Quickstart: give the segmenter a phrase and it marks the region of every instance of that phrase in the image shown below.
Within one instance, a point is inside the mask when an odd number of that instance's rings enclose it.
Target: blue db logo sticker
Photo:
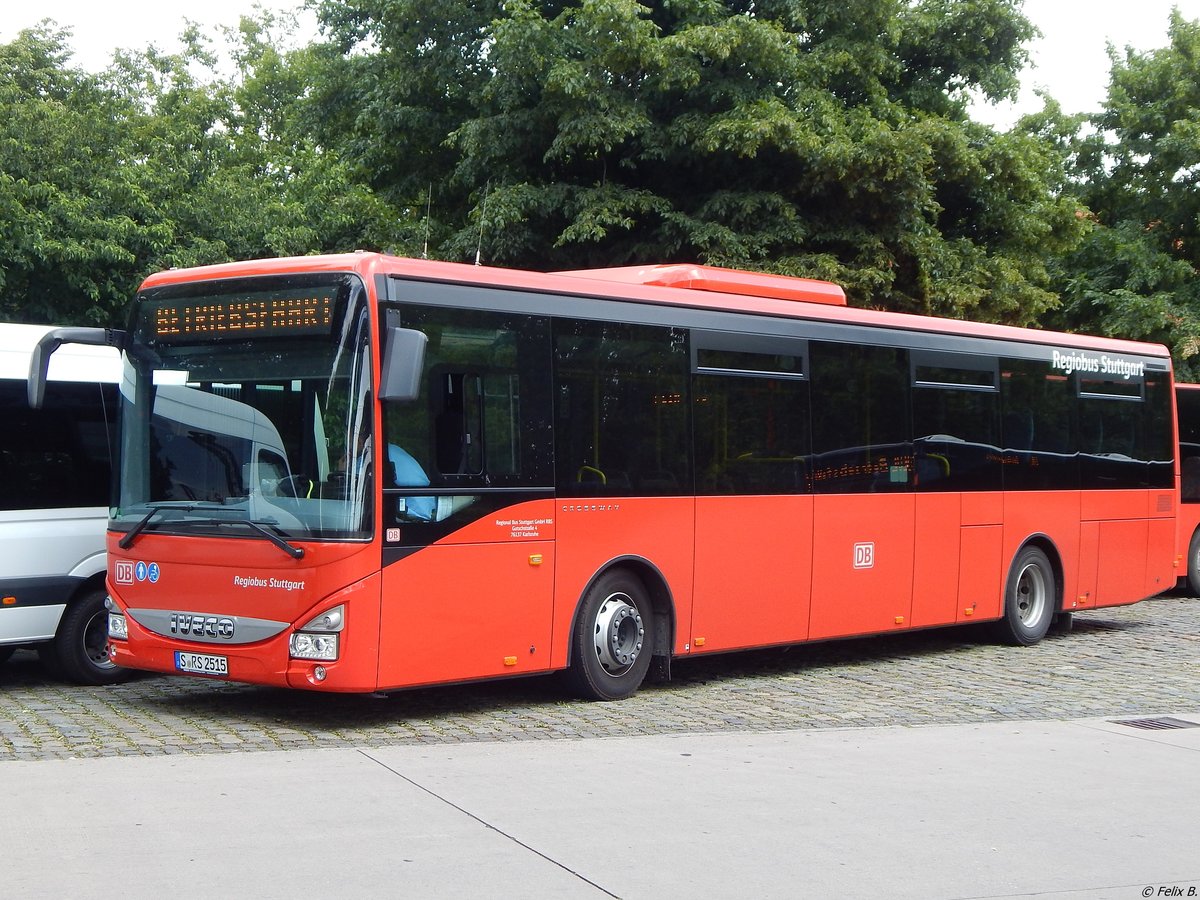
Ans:
[[[867,542],[854,544],[854,568],[859,569],[873,568],[874,564],[875,546],[873,542]]]

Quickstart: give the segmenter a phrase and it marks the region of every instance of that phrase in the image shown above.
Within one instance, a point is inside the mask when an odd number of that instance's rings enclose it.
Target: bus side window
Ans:
[[[911,428],[908,352],[900,348],[814,341],[810,343],[811,372],[812,482],[815,493],[858,493],[908,491],[915,482]]]
[[[554,434],[558,443],[557,486],[564,496],[660,496],[686,494],[693,490],[690,451],[691,440],[688,397],[689,354],[686,331],[664,327],[561,319],[555,321],[556,424]]]

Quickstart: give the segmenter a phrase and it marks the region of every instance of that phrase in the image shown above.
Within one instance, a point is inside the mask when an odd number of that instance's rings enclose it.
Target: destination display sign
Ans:
[[[230,340],[264,336],[274,337],[329,334],[331,326],[338,286],[308,288],[287,292],[277,291],[191,298],[167,302],[153,309],[150,321],[153,337],[163,342],[202,340]]]

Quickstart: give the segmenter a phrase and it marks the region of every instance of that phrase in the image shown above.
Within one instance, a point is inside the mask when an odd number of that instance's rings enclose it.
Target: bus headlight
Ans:
[[[345,626],[345,605],[340,605],[320,614],[307,622],[296,632],[291,635],[289,647],[291,657],[297,659],[328,661],[338,660],[339,650],[339,634]]]
[[[128,639],[127,621],[119,606],[112,600],[111,596],[105,596],[104,605],[108,612],[108,635],[110,639],[124,640]]]
[[[290,641],[290,657],[297,659],[335,661],[338,657],[338,634],[320,634],[297,632],[292,635]]]
[[[121,611],[121,607],[115,604],[109,595],[104,600],[104,607],[108,612],[108,637],[118,641],[130,641],[130,627],[125,619],[125,613]]]

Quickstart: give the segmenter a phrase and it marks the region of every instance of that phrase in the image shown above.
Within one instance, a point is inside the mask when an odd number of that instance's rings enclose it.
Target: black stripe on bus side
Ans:
[[[434,488],[406,488],[402,489],[384,489],[384,540],[382,544],[382,563],[384,567],[396,563],[423,548],[442,540],[474,522],[494,516],[502,510],[534,500],[553,499],[553,488],[531,489],[492,488],[441,490]],[[388,502],[389,498],[395,499],[403,496],[471,496],[476,498],[474,502],[444,521],[427,523],[398,521],[394,514],[394,505]],[[388,528],[400,528],[399,541],[387,541]]]
[[[61,605],[66,603],[84,579],[79,577],[67,576],[49,576],[45,577],[6,579],[0,579],[0,598],[15,597],[15,603],[10,603],[0,606],[0,610],[7,608]]]

